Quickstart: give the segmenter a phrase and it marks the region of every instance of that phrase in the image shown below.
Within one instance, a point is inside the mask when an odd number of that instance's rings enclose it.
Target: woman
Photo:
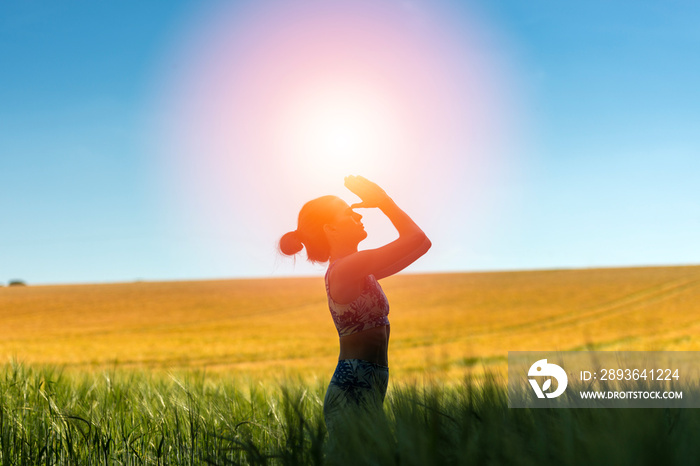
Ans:
[[[340,346],[339,361],[328,388],[324,402],[324,417],[330,433],[335,429],[343,416],[359,407],[364,411],[375,412],[381,411],[388,384],[388,359],[387,354],[390,330],[388,318],[389,306],[378,280],[401,271],[425,253],[432,246],[427,237],[408,215],[376,184],[360,176],[345,177],[345,186],[363,201],[351,206],[336,196],[320,197],[305,204],[299,214],[297,230],[285,234],[280,241],[280,249],[284,254],[293,255],[305,248],[309,261],[329,264],[325,279],[329,308],[339,334]],[[390,220],[400,236],[392,242],[376,249],[358,251],[358,244],[368,236],[361,221],[362,216],[353,210],[357,208],[379,208]]]

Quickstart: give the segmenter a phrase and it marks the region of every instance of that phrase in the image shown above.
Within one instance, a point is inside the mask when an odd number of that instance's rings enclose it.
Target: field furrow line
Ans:
[[[540,327],[548,329],[566,327],[573,325],[594,321],[602,317],[613,317],[636,310],[640,307],[658,303],[668,300],[695,288],[700,282],[700,280],[685,280],[676,282],[639,292],[592,309],[587,311],[576,312],[572,315],[566,316],[553,320]]]
[[[632,311],[640,305],[652,304],[670,299],[696,287],[700,282],[697,278],[689,280],[681,280],[639,291],[588,310],[575,311],[556,317],[549,318],[547,321],[537,320],[507,326],[497,329],[473,333],[470,337],[480,337],[508,333],[536,328],[539,330],[566,327],[595,320],[601,317],[610,317]]]

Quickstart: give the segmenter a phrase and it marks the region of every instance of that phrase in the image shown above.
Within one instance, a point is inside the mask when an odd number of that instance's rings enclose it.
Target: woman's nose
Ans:
[[[354,212],[353,213],[353,218],[358,221],[362,219],[362,215],[358,213]]]

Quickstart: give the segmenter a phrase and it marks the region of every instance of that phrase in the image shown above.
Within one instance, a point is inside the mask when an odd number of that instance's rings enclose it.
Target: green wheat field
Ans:
[[[338,339],[327,309],[322,278],[310,278],[89,285],[0,287],[0,356],[5,362],[0,371],[0,464],[416,464],[688,464],[700,457],[697,434],[700,428],[700,413],[691,409],[508,409],[506,391],[507,352],[532,350],[693,351],[700,349],[700,266],[417,275],[399,275],[382,281],[391,304],[390,383],[383,422],[352,424],[341,447],[329,449],[322,413],[322,399],[337,358]]]

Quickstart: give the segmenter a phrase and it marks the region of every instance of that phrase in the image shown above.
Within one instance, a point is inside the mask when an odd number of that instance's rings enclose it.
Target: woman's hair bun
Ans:
[[[279,248],[282,253],[290,256],[294,255],[302,250],[303,245],[300,239],[296,230],[287,233],[282,236],[279,242]]]

